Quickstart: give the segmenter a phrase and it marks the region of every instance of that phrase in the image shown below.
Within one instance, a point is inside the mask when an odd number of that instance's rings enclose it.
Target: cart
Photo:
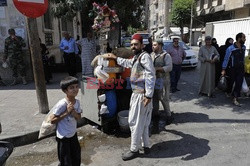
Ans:
[[[82,76],[81,85],[81,104],[83,112],[83,114],[88,123],[92,124],[93,125],[97,125],[103,132],[107,133],[111,133],[117,130],[119,130],[119,124],[117,120],[117,115],[120,111],[129,109],[130,98],[132,93],[131,89],[127,88],[127,84],[125,81],[122,85],[122,89],[116,89],[117,86],[115,84],[113,89],[103,90],[106,91],[113,91],[115,92],[116,100],[112,99],[106,99],[109,103],[113,103],[117,105],[116,109],[112,116],[100,115],[99,110],[100,112],[100,107],[98,107],[99,103],[98,98],[98,90],[100,90],[100,88],[98,88],[99,84],[98,80],[95,78],[88,77],[86,76]]]

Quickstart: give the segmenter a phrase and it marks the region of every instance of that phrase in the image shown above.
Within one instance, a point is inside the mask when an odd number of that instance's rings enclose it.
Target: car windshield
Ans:
[[[183,41],[179,41],[179,46],[183,47],[184,50],[189,50],[190,48],[190,47],[186,45]],[[163,49],[166,50],[169,45],[172,44],[172,41],[166,41],[165,40]]]

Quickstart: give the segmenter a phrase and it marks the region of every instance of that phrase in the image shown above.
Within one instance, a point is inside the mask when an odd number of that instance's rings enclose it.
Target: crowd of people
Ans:
[[[139,155],[139,150],[143,150],[145,155],[150,153],[149,136],[149,128],[151,120],[159,115],[159,103],[161,102],[164,109],[162,114],[166,121],[171,123],[172,115],[169,103],[169,98],[170,92],[173,93],[180,91],[178,84],[181,74],[181,65],[186,56],[186,52],[179,44],[180,37],[173,37],[173,43],[165,50],[163,50],[163,41],[159,39],[154,40],[150,39],[148,45],[144,48],[142,36],[138,34],[132,35],[131,45],[131,49],[134,54],[133,59],[127,59],[119,57],[111,53],[107,53],[107,58],[115,59],[118,65],[131,69],[130,81],[133,93],[130,99],[130,104],[128,121],[131,133],[131,141],[130,150],[122,155],[123,160],[131,160]],[[59,46],[62,51],[65,64],[69,77],[61,82],[61,87],[64,93],[66,93],[66,98],[58,102],[58,109],[54,111],[53,123],[58,123],[57,132],[58,152],[60,163],[68,163],[73,162],[72,154],[68,152],[72,146],[76,147],[79,154],[79,142],[77,142],[76,127],[76,120],[80,118],[80,109],[79,102],[75,98],[78,92],[78,80],[75,78],[77,73],[76,68],[76,56],[81,50],[82,68],[82,74],[88,76],[94,76],[91,62],[96,55],[96,44],[91,32],[87,33],[87,37],[76,41],[69,33],[65,32]],[[205,37],[205,45],[200,47],[198,57],[201,63],[200,70],[200,79],[199,94],[211,97],[215,97],[214,92],[221,76],[228,75],[228,87],[226,91],[228,95],[232,95],[233,99],[233,104],[240,106],[238,99],[240,95],[241,88],[244,76],[244,61],[246,48],[244,44],[246,39],[245,34],[241,33],[236,35],[236,41],[234,44],[232,38],[228,38],[223,46],[218,46],[216,39],[209,36]],[[9,60],[10,66],[13,72],[13,81],[11,85],[16,85],[18,74],[22,77],[23,84],[27,84],[25,77],[26,76],[22,50],[26,45],[24,41],[21,37],[15,35],[14,29],[9,29],[9,36],[5,42],[5,55],[3,61]],[[47,69],[47,59],[48,49],[40,40],[41,52],[43,59],[45,71],[45,78],[48,83],[51,78],[51,72]],[[67,125],[71,125],[71,130],[64,130]],[[75,161],[80,162],[79,155],[77,155]]]
[[[205,45],[200,48],[198,55],[199,59],[201,63],[200,72],[200,80],[199,95],[206,95],[209,97],[215,97],[214,93],[216,88],[218,87],[218,84],[221,77],[224,76],[227,78],[227,84],[226,93],[227,97],[232,96],[233,100],[232,101],[235,106],[241,106],[238,100],[239,96],[240,98],[242,85],[245,73],[244,67],[245,63],[244,64],[245,54],[246,48],[244,44],[246,40],[246,37],[244,33],[238,33],[236,36],[236,42],[231,38],[226,39],[225,45],[219,47],[217,43],[216,39],[206,35],[205,41]]]

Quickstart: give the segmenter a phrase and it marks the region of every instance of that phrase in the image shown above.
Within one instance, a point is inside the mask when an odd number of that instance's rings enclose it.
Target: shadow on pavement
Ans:
[[[205,139],[195,137],[189,134],[186,134],[182,132],[173,130],[165,130],[165,131],[179,136],[183,138],[176,140],[166,141],[154,144],[151,148],[151,152],[149,155],[143,156],[141,157],[150,158],[165,158],[180,157],[182,156],[181,160],[191,160],[195,159],[200,158],[208,154],[208,153],[211,149],[208,145],[209,141]]]
[[[209,119],[209,116],[206,114],[200,113],[187,112],[183,113],[174,113],[174,119],[173,124],[178,125],[178,124],[187,123],[194,123],[192,122],[199,123],[250,123],[250,119]]]
[[[187,123],[250,123],[250,119],[209,119],[209,116],[206,114],[200,113],[186,112],[184,113],[173,113],[173,120],[171,124],[175,124],[175,125]],[[162,118],[156,118],[152,120],[150,126],[150,136],[154,134],[158,134],[161,132],[166,130],[166,126],[170,124],[165,120]]]
[[[9,81],[5,81],[3,82],[7,85],[5,86],[0,86],[0,90],[20,90],[18,89],[27,90],[35,90],[35,84],[34,80],[32,81],[28,81],[28,84],[27,85],[23,85],[19,77],[18,82],[19,83],[13,86],[9,85],[12,83]],[[51,83],[46,84],[46,89],[60,89],[60,81],[64,78],[68,76],[68,74],[66,73],[53,73],[53,79],[49,82]],[[78,74],[78,78],[79,80],[81,75],[79,72]]]

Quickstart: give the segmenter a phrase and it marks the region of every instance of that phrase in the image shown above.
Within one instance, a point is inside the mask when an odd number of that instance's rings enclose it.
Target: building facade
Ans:
[[[60,40],[62,39],[62,32],[66,31],[70,32],[75,39],[77,35],[82,36],[81,23],[80,13],[71,21],[61,19],[57,19],[53,18],[50,8],[52,7],[50,5],[46,13],[40,17],[36,19],[37,23],[39,36],[43,44],[44,42],[48,48],[50,53],[49,56],[53,56],[55,60],[55,63],[63,63],[62,55],[59,49]],[[28,49],[28,42],[29,44],[27,30],[26,17],[19,12],[15,7],[12,0],[5,0],[5,3],[0,3],[0,63],[1,65],[4,49],[4,42],[6,37],[8,37],[8,29],[13,28],[15,29],[17,35],[21,36],[27,44],[27,48],[24,48],[25,56],[25,62],[27,65],[28,76],[30,80],[33,78],[32,74],[32,70],[30,56],[30,52]],[[11,71],[8,69],[3,69],[0,64],[0,72],[2,79],[11,79]]]
[[[148,18],[149,16],[148,27],[148,28],[151,34],[156,38],[163,37],[163,36],[168,34],[170,30],[170,14],[171,10],[172,0],[148,0],[147,3],[148,3],[149,11]]]
[[[230,0],[198,0],[196,9],[197,15],[197,19],[201,20],[197,23],[195,24],[197,25],[202,23],[204,27],[206,22],[218,21],[234,19],[245,18],[250,16],[250,0],[236,0],[238,1]]]
[[[213,26],[211,26],[215,24],[209,24],[209,26],[206,26],[206,23],[212,22],[229,20],[236,19],[242,19],[246,18],[250,16],[250,0],[239,0],[235,1],[231,0],[198,0],[197,3],[196,11],[197,15],[195,18],[194,22],[194,27],[199,28],[199,27],[203,28],[205,33],[203,33],[202,38],[204,43],[205,34],[206,35],[212,35],[213,37]],[[223,44],[225,40],[225,36],[223,39],[217,39],[217,41],[221,44]],[[227,36],[230,37],[234,37],[232,36]]]

